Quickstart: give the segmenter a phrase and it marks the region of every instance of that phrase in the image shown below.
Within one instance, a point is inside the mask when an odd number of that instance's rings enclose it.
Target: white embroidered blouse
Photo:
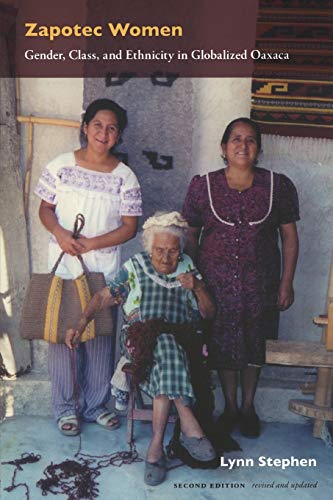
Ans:
[[[98,172],[81,167],[76,164],[74,151],[60,155],[47,165],[42,173],[34,193],[47,202],[56,205],[55,212],[59,222],[65,229],[72,230],[76,215],[81,212],[85,218],[85,225],[81,233],[87,237],[94,237],[111,231],[121,226],[121,216],[142,216],[142,203],[140,186],[136,177],[132,170],[122,162],[111,172]],[[89,270],[103,272],[107,281],[114,277],[120,268],[120,246],[113,246],[88,252],[82,255]],[[77,258],[65,254],[55,274],[65,279],[72,279],[82,274],[82,268]],[[51,269],[61,252],[60,248],[54,236],[50,235],[48,268]]]

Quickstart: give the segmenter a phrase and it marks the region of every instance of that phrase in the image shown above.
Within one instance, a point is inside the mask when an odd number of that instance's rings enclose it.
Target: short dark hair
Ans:
[[[251,126],[255,133],[258,150],[259,152],[261,149],[261,143],[262,145],[261,136],[261,132],[260,128],[258,124],[252,120],[246,117],[241,117],[236,119],[235,119],[228,124],[225,130],[221,141],[221,145],[225,145],[228,141],[230,137],[232,131],[234,127],[237,123],[244,123],[250,126]]]

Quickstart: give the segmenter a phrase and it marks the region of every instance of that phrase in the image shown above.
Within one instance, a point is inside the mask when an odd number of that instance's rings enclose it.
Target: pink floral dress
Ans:
[[[278,243],[278,226],[299,220],[298,196],[295,188],[289,177],[256,167],[252,186],[241,192],[228,186],[224,169],[209,173],[205,176],[195,176],[192,180],[184,203],[183,214],[191,226],[202,228],[199,247],[198,268],[215,299],[217,306],[217,314],[212,327],[210,342],[210,357],[215,367],[227,369],[243,369],[250,365],[262,366],[265,362],[265,339],[277,337],[279,315],[276,306],[281,267],[281,258]]]

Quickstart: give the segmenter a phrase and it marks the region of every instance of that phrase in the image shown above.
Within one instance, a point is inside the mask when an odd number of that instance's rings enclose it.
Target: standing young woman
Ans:
[[[89,105],[83,117],[81,132],[86,146],[78,150],[60,155],[46,166],[39,180],[35,192],[42,200],[40,206],[39,213],[42,223],[51,234],[49,245],[49,268],[51,269],[62,251],[66,252],[57,269],[56,274],[65,279],[73,279],[82,274],[82,267],[76,256],[81,254],[85,263],[90,271],[103,272],[108,283],[120,269],[120,245],[136,235],[138,216],[142,214],[140,186],[136,177],[130,168],[118,160],[113,152],[127,124],[127,112],[113,101],[108,99],[98,99]],[[110,381],[113,370],[114,354],[114,340],[110,337],[98,337],[81,345],[78,351],[80,382],[80,415],[88,422],[94,421],[110,430],[118,427],[118,422],[114,415],[107,410],[105,406],[110,396]],[[66,435],[75,435],[79,433],[79,425],[75,411],[74,390],[68,350],[64,344],[49,344],[49,369],[52,385],[52,399],[54,414],[61,432]],[[85,226],[79,239],[74,239],[72,234],[75,217],[79,212],[85,216]]]
[[[191,227],[187,252],[194,258],[217,305],[217,312],[212,331],[210,355],[218,371],[225,399],[225,410],[220,418],[221,424],[229,432],[238,424],[242,434],[248,437],[257,437],[260,433],[260,423],[254,407],[254,398],[261,367],[265,362],[265,339],[277,337],[279,310],[286,310],[294,301],[293,280],[298,254],[298,239],[295,221],[299,219],[298,199],[296,190],[290,178],[256,166],[257,160],[261,147],[261,134],[258,124],[247,118],[238,118],[230,123],[225,130],[221,143],[226,168],[193,178],[186,197],[183,213]],[[240,372],[242,395],[242,406],[238,409],[237,398],[238,371]],[[282,246],[282,274],[278,242],[278,233],[280,233]]]

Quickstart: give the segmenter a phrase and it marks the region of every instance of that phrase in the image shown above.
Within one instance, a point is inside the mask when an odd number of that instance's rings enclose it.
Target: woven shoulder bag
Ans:
[[[100,272],[90,272],[84,262],[81,255],[77,256],[83,268],[83,274],[76,279],[63,279],[55,275],[56,270],[65,252],[62,252],[50,273],[44,274],[33,274],[30,280],[23,305],[20,328],[22,338],[30,340],[37,339],[42,339],[52,343],[64,343],[67,328],[75,327],[88,302],[95,293],[106,286],[104,274]],[[113,328],[111,307],[97,313],[94,319],[87,326],[81,338],[82,342],[93,339],[97,335],[113,335]],[[83,214],[78,214],[75,221],[73,237],[77,239],[84,225],[85,220]]]

